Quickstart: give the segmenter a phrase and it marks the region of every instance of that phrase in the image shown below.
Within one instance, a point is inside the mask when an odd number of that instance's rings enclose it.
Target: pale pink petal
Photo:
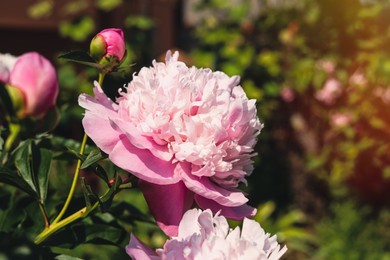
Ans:
[[[192,190],[196,194],[205,198],[213,200],[219,204],[230,207],[240,206],[246,203],[248,200],[241,191],[231,191],[220,187],[212,182],[209,178],[205,177],[200,177],[194,176],[191,172],[189,163],[179,163],[178,169],[180,169],[183,180],[188,189]]]
[[[160,228],[169,236],[176,236],[178,233],[178,227],[183,214],[192,206],[193,200],[193,193],[188,190],[182,182],[169,185],[162,185],[154,184],[140,180],[139,182],[139,186],[147,202],[151,212]]]
[[[0,52],[0,82],[7,83],[9,82],[9,79],[10,73],[12,70],[17,60],[17,57],[7,53],[5,54],[1,54]]]
[[[194,198],[197,204],[203,209],[210,209],[215,215],[218,211],[222,212],[220,214],[230,219],[238,220],[242,220],[245,217],[253,217],[256,213],[257,212],[256,208],[251,207],[246,204],[244,204],[240,206],[232,207],[227,206],[223,206],[214,201],[210,199],[208,199],[198,195],[195,195]]]
[[[96,83],[95,82],[94,94],[95,92],[95,97],[85,94],[80,95],[78,101],[79,105],[92,113],[96,114],[105,119],[118,117],[117,111],[117,104],[116,104],[109,99],[104,93],[100,86]]]
[[[96,114],[90,113],[92,112],[87,111],[82,121],[85,133],[89,136],[100,149],[107,154],[111,153],[115,146],[120,140],[120,135],[124,135],[121,132],[115,131],[108,120]]]
[[[175,170],[176,165],[169,161],[165,161],[153,156],[150,150],[140,149],[131,144],[125,135],[121,135],[120,140],[109,155],[109,159],[115,164],[125,170],[128,171],[137,177],[148,182],[163,185],[176,183],[180,181],[180,177]]]
[[[152,154],[158,158],[166,161],[170,161],[174,155],[169,152],[167,145],[160,145],[155,142],[152,137],[145,136],[141,135],[141,134],[137,128],[131,124],[120,119],[116,120],[112,120],[112,124],[114,124],[116,129],[121,132],[125,133],[131,143],[136,147],[140,149],[145,149],[149,150]]]
[[[133,234],[131,234],[130,241],[128,245],[126,247],[126,253],[134,260],[149,260],[160,259],[155,252],[148,247],[143,243],[136,238]]]

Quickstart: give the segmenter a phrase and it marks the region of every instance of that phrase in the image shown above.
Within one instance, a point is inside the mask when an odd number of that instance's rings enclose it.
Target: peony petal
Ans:
[[[117,110],[118,106],[109,99],[104,93],[100,86],[96,83],[95,82],[94,94],[95,92],[95,97],[85,94],[80,95],[78,99],[78,101],[79,105],[92,113],[99,115],[100,117],[108,119],[109,118],[114,118],[118,117]]]
[[[179,224],[185,212],[192,206],[193,200],[193,193],[188,190],[182,182],[169,185],[158,185],[140,180],[139,182],[139,186],[147,202],[151,212],[160,228],[169,236],[177,236]]]
[[[124,134],[120,136],[120,140],[109,155],[109,159],[115,164],[125,170],[130,172],[137,177],[148,182],[163,185],[176,183],[180,181],[180,176],[175,169],[176,165],[171,162],[173,161],[165,161],[156,157],[148,150],[144,149],[140,149],[131,144]]]
[[[191,190],[196,194],[205,198],[213,200],[218,204],[229,207],[233,207],[240,206],[246,203],[248,200],[241,191],[231,191],[218,186],[211,181],[208,177],[202,177],[194,176],[191,171],[191,165],[188,163],[179,163],[178,170],[180,170],[182,178],[187,188]]]
[[[153,139],[153,138],[141,135],[136,127],[129,123],[119,119],[117,120],[113,120],[112,124],[114,124],[119,131],[125,133],[129,141],[136,147],[140,149],[147,149],[155,156],[165,161],[169,161],[173,158],[173,154],[169,152],[167,145],[158,145]]]
[[[82,121],[85,133],[88,135],[101,150],[108,154],[111,153],[115,146],[120,140],[121,133],[114,130],[110,123],[110,121],[101,117],[100,115],[94,114],[89,111],[87,111]]]
[[[220,214],[221,215],[231,219],[237,220],[241,220],[245,217],[253,217],[256,213],[256,209],[245,204],[235,207],[231,207],[223,206],[214,201],[195,194],[194,198],[199,207],[203,209],[209,209],[215,214],[219,211],[221,211]]]
[[[134,260],[149,260],[160,259],[160,257],[152,250],[143,243],[137,239],[137,237],[132,234],[131,233],[130,241],[128,245],[126,247],[126,253]]]

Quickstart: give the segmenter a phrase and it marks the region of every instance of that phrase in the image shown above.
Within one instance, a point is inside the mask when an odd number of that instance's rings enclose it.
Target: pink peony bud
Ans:
[[[125,44],[123,30],[114,28],[110,28],[102,31],[97,34],[92,40],[90,46],[90,55],[100,63],[112,62],[110,59],[115,58],[117,63],[121,63],[125,55],[126,48]]]
[[[56,72],[53,66],[46,58],[35,52],[29,52],[18,57],[14,57],[8,54],[4,55],[0,55],[0,80],[8,85],[10,90],[12,90],[11,96],[21,96],[22,104],[17,114],[22,117],[32,116],[35,117],[42,117],[50,108],[54,107],[59,90]]]
[[[125,251],[135,260],[142,259],[186,259],[190,260],[197,259],[231,259],[266,260],[270,259],[277,260],[287,251],[286,245],[281,249],[276,239],[276,235],[272,236],[264,231],[256,221],[245,218],[242,227],[242,232],[239,227],[230,230],[227,220],[217,213],[214,217],[209,209],[204,211],[193,209],[185,213],[180,223],[178,235],[167,240],[162,248],[153,251],[131,234],[130,242]]]

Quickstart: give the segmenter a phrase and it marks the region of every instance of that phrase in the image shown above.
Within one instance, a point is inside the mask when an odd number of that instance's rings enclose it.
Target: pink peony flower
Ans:
[[[334,78],[329,78],[325,83],[322,89],[316,92],[315,95],[316,99],[328,105],[332,105],[335,101],[341,94],[342,90],[341,82]]]
[[[56,72],[53,66],[46,58],[35,52],[29,52],[17,57],[7,54],[0,54],[0,81],[19,90],[23,95],[23,109],[21,112],[22,117],[31,116],[41,117],[51,108],[55,105],[59,90]]]
[[[329,60],[320,60],[317,62],[317,66],[328,74],[330,74],[334,73],[335,69],[336,66],[335,66],[334,62],[333,62]]]
[[[226,219],[217,213],[214,217],[209,209],[204,211],[193,209],[185,213],[180,223],[179,228],[178,235],[166,241],[163,248],[157,249],[155,253],[132,234],[130,242],[125,251],[135,260],[140,259],[144,260],[149,259],[216,259],[214,260],[233,259],[257,260],[266,259],[278,259],[288,250],[285,245],[281,250],[275,234],[272,238],[268,232],[267,235],[256,221],[245,218],[240,233],[240,228],[230,229]]]
[[[254,215],[257,210],[245,204],[248,200],[238,188],[239,183],[246,183],[245,177],[251,173],[253,168],[251,159],[254,155],[253,148],[256,143],[256,138],[262,127],[257,116],[255,101],[248,99],[239,83],[239,76],[229,77],[221,72],[213,72],[208,69],[189,68],[182,62],[178,61],[178,51],[172,56],[168,51],[165,63],[153,62],[153,67],[142,69],[127,86],[115,103],[109,100],[97,83],[94,91],[96,96],[80,95],[79,104],[86,109],[83,125],[86,133],[109,157],[112,162],[140,179],[139,185],[158,224],[167,235],[176,235],[178,225],[183,215],[192,205],[194,200],[202,208],[210,208],[215,214],[218,210],[226,217],[237,219]]]
[[[337,126],[340,127],[345,126],[350,124],[352,120],[352,116],[350,114],[344,113],[335,113],[331,115],[331,123],[333,126]]]
[[[285,86],[281,89],[280,94],[281,97],[285,102],[289,103],[293,101],[294,101],[295,97],[295,93],[294,93],[293,89],[289,88],[291,87]]]
[[[119,63],[123,60],[125,54],[126,48],[123,31],[121,29],[113,28],[108,28],[100,32],[92,39],[90,47],[90,53],[92,57],[99,61],[106,57],[115,57]]]

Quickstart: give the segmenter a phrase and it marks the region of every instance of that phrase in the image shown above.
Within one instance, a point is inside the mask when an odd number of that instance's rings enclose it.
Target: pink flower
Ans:
[[[352,120],[352,116],[350,114],[344,113],[336,113],[331,115],[331,124],[335,126],[339,126],[340,127],[345,126],[351,123]]]
[[[17,57],[7,54],[0,54],[0,80],[8,85],[17,89],[23,94],[23,109],[21,112],[22,117],[31,116],[41,117],[51,108],[55,105],[59,90],[56,72],[53,66],[46,58],[35,52],[29,52]]]
[[[92,39],[90,47],[90,53],[92,57],[99,61],[104,58],[115,57],[119,63],[122,61],[124,57],[126,48],[125,43],[123,31],[120,29],[114,28],[110,28],[101,31]]]
[[[194,199],[201,208],[210,208],[215,213],[220,210],[222,215],[235,219],[254,215],[256,210],[245,203],[249,200],[237,188],[240,182],[246,183],[246,178],[253,170],[251,158],[255,155],[252,150],[256,142],[256,138],[262,127],[257,116],[255,100],[248,100],[239,82],[239,76],[229,77],[221,72],[213,72],[208,69],[189,68],[182,62],[178,61],[178,51],[173,56],[168,51],[165,63],[153,62],[153,67],[142,69],[127,86],[115,103],[109,100],[97,83],[94,91],[96,96],[80,95],[79,104],[86,109],[83,125],[86,133],[109,157],[112,162],[140,179],[139,185],[158,224],[167,235],[176,235],[178,225],[185,211],[192,207]]]
[[[326,72],[328,74],[332,74],[335,70],[335,66],[334,62],[333,62],[329,60],[319,60],[317,64],[319,68]]]
[[[265,233],[261,227],[256,221],[245,218],[240,233],[240,228],[230,229],[226,219],[217,213],[214,217],[209,209],[204,211],[193,209],[185,213],[180,223],[179,228],[178,235],[166,241],[163,248],[153,251],[131,234],[130,242],[125,251],[135,260],[140,259],[144,260],[149,259],[186,259],[190,260],[195,259],[233,259],[257,260],[266,259],[278,259],[288,250],[285,245],[281,250],[275,235],[271,237],[269,233]]]
[[[342,90],[341,82],[334,78],[329,78],[325,83],[322,89],[316,92],[315,95],[316,99],[328,105],[332,105],[335,101],[341,94]]]
[[[292,102],[295,98],[295,94],[293,90],[289,87],[288,86],[284,86],[281,91],[280,94],[281,98],[286,102],[288,103]]]

